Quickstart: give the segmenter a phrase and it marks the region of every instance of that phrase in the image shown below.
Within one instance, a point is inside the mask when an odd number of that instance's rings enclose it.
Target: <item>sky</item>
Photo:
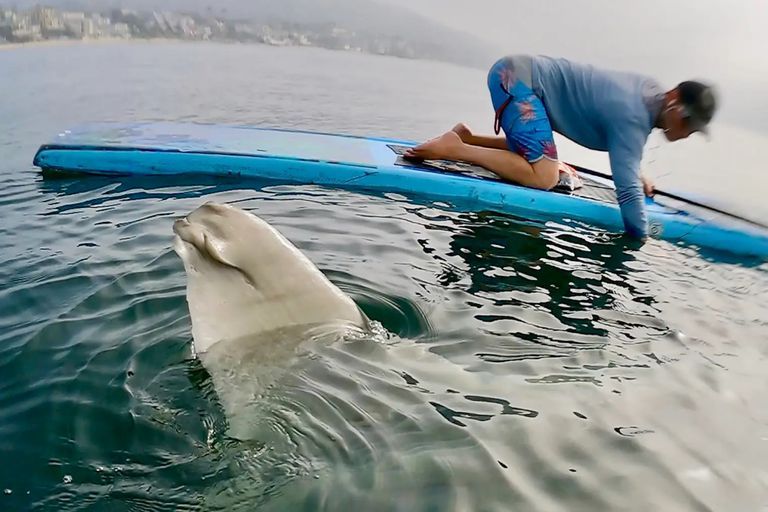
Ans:
[[[401,6],[448,26],[469,32],[498,48],[499,56],[511,53],[528,53],[570,58],[600,67],[638,72],[652,76],[669,88],[686,79],[700,79],[715,84],[719,93],[721,108],[717,121],[768,134],[768,0],[645,0],[641,2],[614,0],[547,0],[540,2],[507,0],[387,0],[388,4]]]

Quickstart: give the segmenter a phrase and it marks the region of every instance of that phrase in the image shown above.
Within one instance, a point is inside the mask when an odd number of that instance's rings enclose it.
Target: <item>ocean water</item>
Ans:
[[[768,377],[768,265],[656,241],[630,248],[616,235],[559,221],[532,221],[492,212],[466,212],[419,196],[375,195],[311,186],[201,178],[153,179],[42,176],[30,163],[36,147],[66,127],[84,121],[162,120],[240,123],[420,139],[462,120],[480,128],[490,124],[483,72],[449,65],[307,49],[180,43],[35,46],[0,51],[0,474],[0,510],[323,510],[768,511]],[[208,200],[235,203],[264,217],[296,244],[327,276],[387,330],[387,336],[312,346],[288,363],[289,369],[255,400],[250,438],[233,440],[209,376],[193,356],[183,266],[172,250],[172,221]],[[722,143],[694,141],[699,160],[682,159],[683,146],[650,152],[676,165],[664,184],[718,197],[754,214],[766,205],[758,190],[766,181],[748,166],[739,166],[727,187],[712,187]],[[600,159],[564,145],[567,155]],[[663,178],[658,162],[650,170]]]

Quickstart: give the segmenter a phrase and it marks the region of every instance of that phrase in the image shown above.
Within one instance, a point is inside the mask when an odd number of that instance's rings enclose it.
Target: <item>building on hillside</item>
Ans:
[[[65,29],[72,37],[80,38],[84,37],[83,32],[83,26],[85,19],[85,13],[81,12],[62,12],[60,16]]]
[[[55,9],[37,6],[33,9],[31,15],[32,23],[40,26],[42,32],[58,32],[64,30],[64,25],[62,19],[59,14]]]
[[[41,28],[39,25],[24,24],[24,26],[16,28],[11,32],[11,37],[7,40],[14,42],[28,42],[39,41],[43,39]]]
[[[96,25],[93,20],[89,18],[85,18],[82,22],[82,38],[94,38],[99,37],[99,33],[98,33]]]
[[[126,38],[131,38],[131,31],[129,25],[125,23],[114,23],[111,28],[111,34],[113,37]]]
[[[7,9],[1,9],[0,12],[0,22],[2,22],[7,21],[12,23],[16,21],[16,14],[14,11]]]

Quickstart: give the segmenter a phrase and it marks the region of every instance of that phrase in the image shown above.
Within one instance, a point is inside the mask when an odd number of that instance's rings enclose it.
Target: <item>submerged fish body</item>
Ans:
[[[331,283],[311,261],[266,221],[234,206],[207,203],[174,223],[174,248],[183,261],[187,277],[187,298],[191,319],[195,352],[212,378],[216,391],[229,418],[245,407],[288,366],[304,342],[339,339],[349,332],[367,332],[369,322],[352,299]]]

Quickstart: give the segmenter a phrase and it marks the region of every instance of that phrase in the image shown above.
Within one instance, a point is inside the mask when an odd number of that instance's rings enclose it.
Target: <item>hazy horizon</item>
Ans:
[[[486,67],[493,58],[511,53],[545,54],[570,58],[601,67],[628,70],[653,76],[666,87],[672,87],[681,80],[696,78],[711,82],[718,88],[721,107],[714,121],[768,134],[768,100],[762,92],[768,88],[768,63],[762,51],[768,44],[764,28],[768,23],[768,5],[758,0],[746,0],[735,5],[711,0],[682,0],[672,3],[655,0],[634,5],[598,0],[575,3],[559,0],[530,5],[508,0],[487,0],[479,7],[455,0],[392,0],[385,4],[370,0],[289,0],[278,2],[267,0],[221,0],[215,3],[205,0],[48,0],[45,4],[57,6],[79,5],[92,7],[169,8],[204,11],[210,6],[211,12],[290,21],[334,21],[357,28],[381,31],[442,45],[458,55],[455,61],[478,68]],[[17,0],[0,4],[26,7],[41,3],[37,0]]]
[[[331,23],[343,28],[374,36],[383,35],[408,41],[428,51],[429,56],[441,60],[476,67],[483,67],[494,58],[492,46],[464,30],[451,28],[442,23],[431,21],[428,16],[413,14],[405,8],[395,8],[375,0],[282,0],[278,2],[271,0],[219,0],[214,3],[209,0],[48,0],[43,4],[63,10],[84,10],[94,12],[107,11],[113,8],[121,8],[143,11],[163,10],[212,16],[223,19],[255,21],[261,23],[294,23],[304,25],[317,25]],[[18,0],[13,2],[18,9],[29,9],[42,2],[36,0]],[[0,6],[5,4],[0,0]]]

